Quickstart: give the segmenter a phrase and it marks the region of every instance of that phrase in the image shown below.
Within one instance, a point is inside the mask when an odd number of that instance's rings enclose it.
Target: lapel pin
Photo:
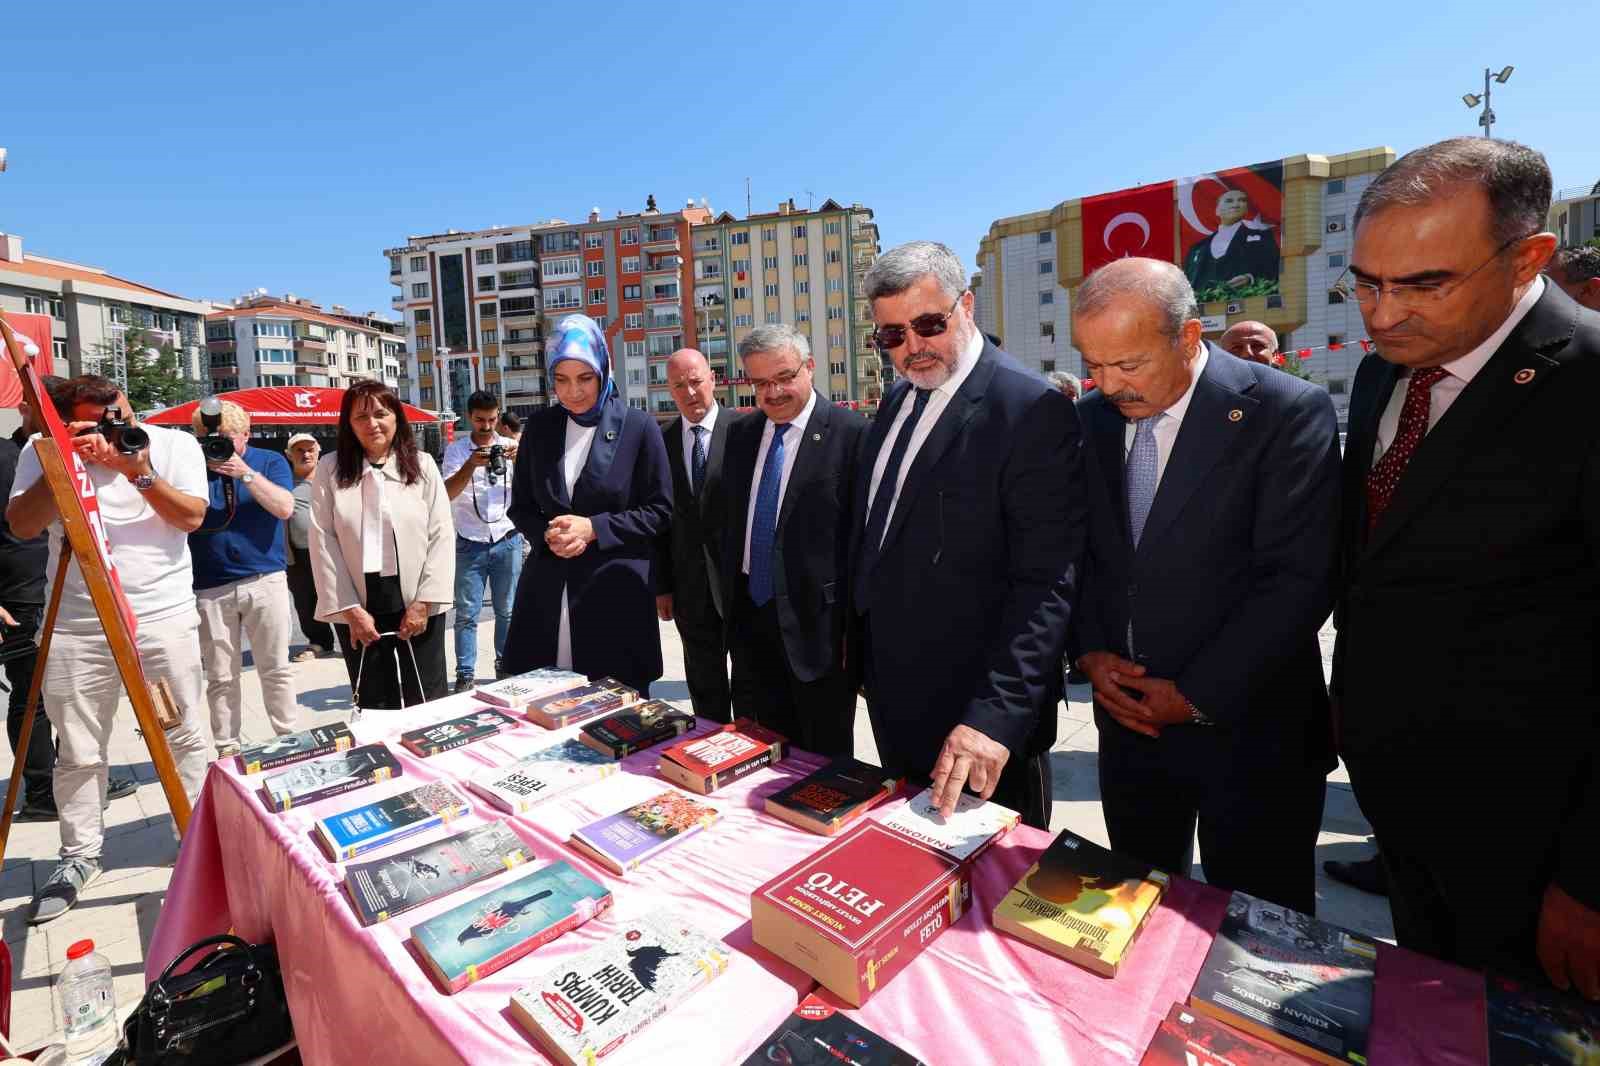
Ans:
[[[815,432],[812,438],[814,442],[820,441],[822,438],[821,432]]]
[[[605,438],[608,442],[616,440],[617,434],[615,431],[608,431],[605,436]]]
[[[1536,375],[1536,370],[1529,368],[1525,368],[1520,370],[1515,374],[1513,379],[1516,384],[1523,385],[1532,381]]]
[[[1236,408],[1229,411],[1228,416],[1227,416],[1230,422],[1238,422],[1242,420],[1243,416],[1242,410]]]

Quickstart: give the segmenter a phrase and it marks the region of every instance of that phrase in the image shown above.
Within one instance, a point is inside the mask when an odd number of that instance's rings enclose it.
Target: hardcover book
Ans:
[[[501,809],[514,813],[523,813],[539,803],[616,772],[617,764],[610,756],[602,754],[571,737],[543,746],[507,765],[482,771],[469,779],[467,786]]]
[[[675,790],[668,790],[648,800],[583,826],[574,833],[571,842],[575,848],[618,874],[631,870],[661,851],[678,843],[714,822],[720,816],[716,808],[694,800]]]
[[[763,767],[782,761],[786,740],[783,736],[748,719],[742,718],[713,732],[678,742],[663,750],[658,763],[658,771],[669,780],[699,794],[708,794]]]
[[[615,713],[640,701],[640,696],[636,691],[612,679],[602,680],[577,686],[532,700],[526,708],[525,715],[528,719],[548,729],[559,729]]]
[[[1372,1011],[1376,950],[1374,943],[1328,923],[1237,891],[1233,893],[1221,926],[1192,989],[1189,1006],[1312,1061],[1329,1064],[1365,1063]]]
[[[542,668],[496,681],[476,688],[473,696],[480,701],[521,714],[534,700],[587,683],[587,677],[575,672],[550,668]]]
[[[1549,1063],[1588,1065],[1600,1060],[1600,1005],[1588,1003],[1571,994],[1562,994],[1550,988],[1537,988],[1490,973],[1486,980],[1489,1066],[1530,1066]]]
[[[1140,1066],[1308,1066],[1307,1060],[1204,1015],[1192,1012],[1178,1003],[1159,1026],[1140,1061]]]
[[[415,755],[424,758],[492,737],[516,728],[521,723],[501,710],[481,708],[472,714],[400,733],[400,743]]]
[[[1041,855],[1039,859],[994,908],[993,926],[1101,975],[1113,978],[1169,884],[1168,875],[1101,847],[1064,829]]]
[[[270,808],[280,811],[351,791],[404,773],[401,764],[382,743],[357,747],[302,763],[289,770],[265,778],[262,784],[263,797]]]
[[[792,1066],[838,1066],[841,1062],[860,1066],[924,1066],[922,1061],[858,1023],[814,992],[801,1002],[791,1016],[762,1042],[743,1062],[742,1066],[771,1066],[774,1062]]]
[[[313,830],[317,842],[333,860],[342,861],[452,820],[470,810],[466,802],[447,784],[433,782],[414,789],[319,820]]]
[[[241,773],[250,774],[277,768],[351,748],[355,744],[347,723],[341,722],[276,737],[265,743],[244,748],[234,757]]]
[[[578,872],[564,860],[542,867],[415,926],[411,937],[419,957],[452,995],[469,984],[499,970],[609,908],[613,900],[608,889]]]
[[[618,932],[594,948],[563,963],[511,996],[510,1014],[556,1061],[572,1066],[589,1066],[612,1051],[728,969],[731,952],[725,944],[696,930],[670,912],[658,911],[620,925]]]
[[[694,726],[695,714],[675,707],[663,701],[651,699],[635,705],[626,710],[586,724],[582,727],[579,739],[585,744],[618,759],[622,758],[683,734]]]
[[[751,896],[753,940],[806,972],[852,1006],[860,1006],[876,988],[892,977],[965,912],[970,890],[970,865],[868,819],[762,886]]]
[[[347,866],[344,886],[363,925],[374,924],[529,861],[532,852],[519,836],[503,823],[495,822],[401,852],[391,857]]]
[[[877,804],[895,794],[901,782],[882,769],[844,755],[836,759],[814,773],[768,797],[765,802],[765,810],[773,816],[814,833],[832,836],[856,820]]]
[[[930,787],[912,798],[908,803],[883,817],[882,824],[924,844],[937,848],[962,861],[975,857],[1012,829],[1019,821],[1019,813],[964,792],[958,799],[954,812],[947,820],[933,803],[933,792]]]

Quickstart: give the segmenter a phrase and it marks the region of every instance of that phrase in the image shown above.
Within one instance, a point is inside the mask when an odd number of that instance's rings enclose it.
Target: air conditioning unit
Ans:
[[[1243,303],[1235,301],[1227,304],[1225,309],[1227,314],[1236,314],[1241,313],[1244,309]]]
[[[1328,233],[1337,233],[1344,232],[1346,228],[1344,221],[1335,219],[1328,221],[1326,228]]]

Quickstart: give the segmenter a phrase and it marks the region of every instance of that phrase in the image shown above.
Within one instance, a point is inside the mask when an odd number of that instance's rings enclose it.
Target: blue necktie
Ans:
[[[692,453],[692,490],[697,499],[702,495],[705,478],[707,462],[707,454],[705,442],[706,429],[702,426],[691,427],[694,438]]]
[[[1157,489],[1158,452],[1154,432],[1155,425],[1163,415],[1157,415],[1137,420],[1135,436],[1127,460],[1127,498],[1132,542],[1136,548],[1139,544]]]
[[[774,593],[772,568],[785,452],[785,435],[791,424],[773,424],[772,440],[764,462],[757,494],[750,541],[749,591],[752,602],[762,607],[772,599]]]
[[[871,605],[869,578],[876,564],[897,491],[899,472],[911,438],[925,409],[931,390],[916,389],[912,411],[900,428],[883,471],[869,512],[854,589],[855,607],[858,613],[866,613]]]

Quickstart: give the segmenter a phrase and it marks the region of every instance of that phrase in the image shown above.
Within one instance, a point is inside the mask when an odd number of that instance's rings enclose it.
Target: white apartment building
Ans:
[[[397,324],[364,316],[330,313],[311,301],[290,293],[278,298],[256,291],[225,305],[216,304],[206,318],[205,333],[210,375],[209,392],[218,393],[256,387],[289,386],[343,387],[363,378],[381,379],[398,388],[404,346],[396,332]]]

